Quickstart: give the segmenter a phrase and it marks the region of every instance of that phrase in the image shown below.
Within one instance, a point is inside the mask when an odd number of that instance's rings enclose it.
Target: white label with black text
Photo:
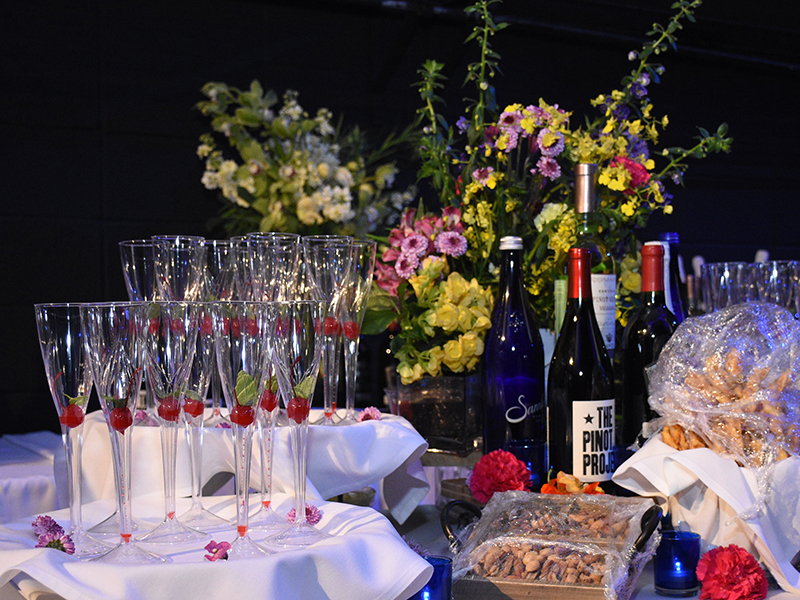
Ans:
[[[614,430],[615,404],[614,399],[598,400],[574,401],[572,405],[573,458],[572,456],[573,474],[583,482],[610,481],[614,468]]]
[[[616,297],[616,276],[613,274],[592,274],[591,279],[592,299],[597,322],[605,344],[607,351],[613,353],[615,347]]]

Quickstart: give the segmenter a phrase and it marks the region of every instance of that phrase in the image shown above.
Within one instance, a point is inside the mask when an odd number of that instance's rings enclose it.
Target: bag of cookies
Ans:
[[[776,305],[763,303],[744,303],[707,315],[686,320],[665,346],[657,363],[648,370],[651,407],[661,416],[647,425],[651,434],[659,431],[663,442],[679,450],[706,447],[745,466],[761,472],[777,461],[800,452],[800,325],[790,312]]]
[[[462,585],[487,580],[501,584],[519,583],[540,586],[567,586],[599,591],[605,598],[623,600],[631,595],[642,566],[655,550],[659,538],[657,533],[649,537],[642,536],[642,523],[645,513],[654,506],[653,501],[645,498],[625,498],[600,495],[557,495],[512,491],[495,494],[483,510],[480,520],[464,533],[465,541],[454,561],[453,569],[454,579],[462,579]]]

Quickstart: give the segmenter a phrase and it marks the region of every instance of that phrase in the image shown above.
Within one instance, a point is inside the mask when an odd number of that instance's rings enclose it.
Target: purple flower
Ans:
[[[463,116],[462,116],[456,121],[456,126],[460,133],[463,133],[468,129],[469,125],[469,121]]]
[[[537,144],[541,152],[544,157],[554,157],[559,155],[565,148],[565,141],[564,136],[562,133],[545,128],[540,131],[537,137]]]
[[[440,253],[451,256],[456,257],[462,256],[467,251],[467,241],[463,235],[453,231],[445,232],[438,235],[434,243],[435,247]]]
[[[419,257],[423,257],[428,253],[429,243],[428,238],[421,234],[414,234],[403,239],[401,243],[401,248],[404,254],[414,254]]]
[[[358,416],[357,420],[360,422],[372,420],[382,420],[382,415],[379,409],[373,406],[371,406],[364,409]]]
[[[310,525],[315,525],[319,523],[322,517],[322,511],[312,504],[307,502],[305,506],[306,518],[306,522]],[[295,508],[292,508],[287,515],[287,520],[292,523],[295,523],[296,512]]]
[[[74,543],[73,542],[69,535],[64,534],[62,529],[61,532],[55,531],[49,532],[39,536],[39,540],[35,547],[38,548],[52,548],[66,553],[72,555],[75,551]]]
[[[59,537],[64,534],[64,529],[51,517],[47,515],[39,515],[32,523],[34,532],[37,536],[41,536],[49,534],[55,534]]]
[[[634,135],[626,134],[625,136],[628,141],[628,155],[630,158],[642,163],[649,158],[649,149],[646,141]]]
[[[631,95],[637,99],[640,99],[647,95],[647,89],[642,84],[638,83],[634,83],[630,85]]]
[[[553,181],[561,175],[561,169],[557,162],[552,158],[546,156],[542,156],[537,163],[538,171],[545,177]]]
[[[626,105],[621,105],[612,111],[613,116],[618,120],[621,121],[627,120],[630,115],[630,110]]]
[[[231,547],[230,543],[224,541],[220,542],[216,542],[212,540],[203,548],[210,553],[204,556],[205,559],[210,561],[223,560],[227,560],[229,551]]]
[[[395,263],[395,270],[400,277],[404,279],[410,278],[414,273],[419,264],[419,257],[415,254],[402,253]]]

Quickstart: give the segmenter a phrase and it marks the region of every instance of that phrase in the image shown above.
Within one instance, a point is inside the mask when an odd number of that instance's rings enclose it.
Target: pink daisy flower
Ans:
[[[428,238],[420,234],[414,234],[414,235],[407,237],[402,241],[401,246],[402,252],[405,254],[415,254],[419,257],[423,257],[428,253],[429,243]]]
[[[319,523],[322,517],[322,511],[312,504],[307,502],[305,506],[306,514],[306,522],[310,525],[315,525]],[[287,515],[287,520],[292,523],[295,523],[296,513],[296,509],[292,508]]]
[[[472,174],[474,180],[482,185],[486,185],[491,175],[494,171],[493,167],[483,167],[475,170]]]
[[[557,162],[552,158],[546,156],[542,156],[537,163],[538,171],[545,177],[549,178],[550,180],[554,180],[561,175],[561,169]]]
[[[554,157],[560,154],[565,149],[565,141],[563,133],[553,131],[547,128],[540,130],[537,139],[537,144],[543,156],[550,157]],[[545,145],[545,136],[554,136],[554,139],[549,139],[549,145]]]
[[[463,235],[453,231],[441,233],[436,239],[434,243],[435,247],[440,253],[451,256],[456,257],[462,256],[467,251],[467,241]]]
[[[52,533],[60,535],[64,535],[64,529],[51,517],[47,515],[39,515],[32,523],[33,531],[37,536],[41,536]]]
[[[70,554],[74,554],[75,550],[74,544],[71,537],[61,532],[51,532],[41,535],[38,542],[35,547],[38,548],[52,548]]]
[[[414,273],[419,264],[419,257],[415,254],[407,254],[403,253],[395,264],[395,269],[397,273],[401,278],[406,279],[410,278]]]

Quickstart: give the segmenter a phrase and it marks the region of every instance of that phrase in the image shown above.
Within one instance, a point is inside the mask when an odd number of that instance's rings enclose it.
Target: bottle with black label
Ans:
[[[649,242],[642,247],[642,287],[639,307],[629,320],[622,337],[620,348],[621,380],[617,408],[621,416],[622,425],[618,435],[622,460],[626,457],[626,449],[632,444],[645,441],[640,435],[643,424],[657,416],[650,407],[648,401],[649,396],[645,369],[656,362],[664,346],[678,326],[678,322],[665,303],[663,268],[664,262],[664,248],[660,242]]]
[[[501,448],[510,452],[527,465],[531,471],[533,488],[537,491],[547,475],[547,426],[544,369],[544,354],[542,342],[532,310],[529,296],[523,284],[522,263],[522,238],[509,236],[501,238],[500,249],[503,261],[491,329],[486,340],[486,401],[484,409],[484,451],[489,452]]]
[[[570,248],[568,256],[568,297],[565,319],[556,344],[548,378],[548,422],[549,456],[552,478],[560,471],[573,474],[583,482],[609,482],[615,468],[615,415],[614,382],[611,363],[596,320],[592,295],[591,274],[592,254],[588,248]]]

